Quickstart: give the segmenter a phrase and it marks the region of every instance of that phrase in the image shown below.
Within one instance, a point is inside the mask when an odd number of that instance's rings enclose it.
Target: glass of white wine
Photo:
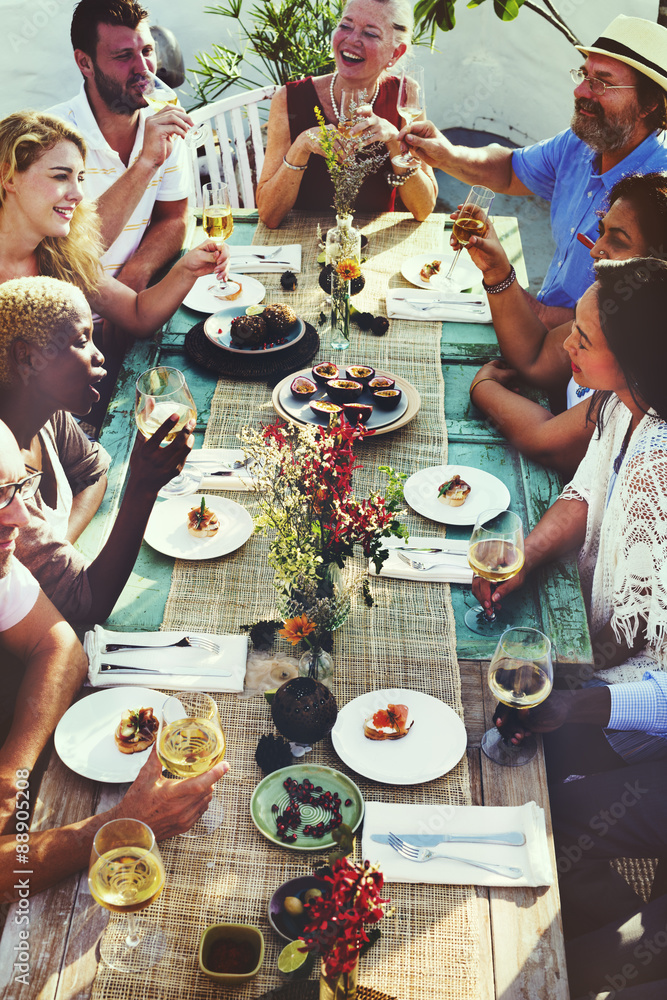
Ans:
[[[205,693],[194,691],[185,691],[176,694],[166,700],[162,708],[160,729],[157,744],[157,754],[163,766],[170,776],[182,778],[207,772],[225,757],[226,743],[215,700]],[[221,824],[223,817],[222,805],[214,788],[212,801],[200,820],[188,831],[180,835],[186,837],[205,836],[215,831]]]
[[[488,218],[495,194],[490,189],[480,185],[474,185],[470,190],[461,209],[453,225],[453,234],[460,245],[445,276],[433,278],[432,283],[445,290],[459,290],[460,286],[452,279],[452,275],[461,254],[463,247],[467,246],[472,235],[484,237],[488,230]]]
[[[98,904],[113,912],[127,914],[126,931],[121,939],[114,935],[114,928],[110,925],[100,944],[100,954],[105,963],[113,969],[125,972],[138,973],[148,970],[162,958],[166,949],[165,937],[159,925],[137,919],[137,912],[147,907],[160,895],[165,883],[165,871],[153,831],[140,820],[125,818],[111,821],[103,825],[96,833],[91,850],[88,881],[91,894]]]
[[[518,574],[524,564],[524,541],[522,520],[514,512],[499,508],[489,508],[479,514],[468,544],[468,562],[475,574],[493,583],[501,583]],[[508,626],[499,624],[494,608],[488,613],[481,605],[469,610],[465,616],[466,625],[477,634],[493,637],[499,635]]]
[[[358,108],[368,103],[367,91],[364,89],[360,90],[356,89],[350,89],[341,91],[339,114],[339,119],[337,128],[339,133],[343,139],[348,139],[352,128],[356,124],[359,119],[357,112]]]
[[[180,106],[178,94],[154,74],[147,73],[148,86],[142,91],[142,95],[147,104],[156,113],[167,106]],[[189,130],[184,139],[185,143],[190,147],[197,147],[204,143],[210,131],[209,126],[205,123],[194,126]]]
[[[211,182],[204,185],[202,189],[203,207],[203,228],[209,238],[221,244],[231,236],[234,228],[233,216],[228,187],[224,182]],[[236,283],[220,278],[217,283],[210,288],[217,292],[224,292]]]
[[[164,438],[164,444],[171,442],[188,421],[197,417],[197,410],[183,374],[179,369],[163,366],[145,371],[137,380],[135,396],[135,418],[138,429],[147,438],[151,436],[171,414],[177,414],[179,419],[172,429]],[[200,481],[201,477],[194,477],[186,472],[182,472],[162,488],[160,495],[170,497],[184,495],[193,491]]]
[[[397,101],[397,109],[399,114],[408,126],[425,112],[424,68],[416,64],[412,64],[403,71],[400,79]],[[420,160],[409,152],[392,157],[392,163],[399,167],[407,169],[420,164]]]
[[[529,709],[543,702],[551,692],[553,683],[553,671],[551,645],[550,639],[539,630],[528,627],[513,627],[506,630],[501,637],[489,666],[488,681],[491,692],[502,704],[519,709]],[[486,756],[498,763],[507,766],[520,766],[532,760],[537,751],[537,741],[532,734],[527,735],[520,744],[515,745],[494,726],[484,734],[481,743],[482,749]]]

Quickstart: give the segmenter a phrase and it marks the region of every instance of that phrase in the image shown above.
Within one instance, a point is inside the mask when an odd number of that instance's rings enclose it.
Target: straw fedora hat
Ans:
[[[576,46],[578,50],[587,55],[591,53],[599,54],[613,58],[632,67],[667,90],[667,28],[645,19],[619,15],[610,24],[600,37],[590,47]]]

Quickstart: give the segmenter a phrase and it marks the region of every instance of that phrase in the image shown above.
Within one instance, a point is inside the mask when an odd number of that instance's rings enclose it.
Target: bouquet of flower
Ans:
[[[371,865],[369,861],[358,864],[344,857],[333,864],[332,875],[324,877],[330,884],[321,897],[314,898],[307,904],[308,922],[301,937],[304,942],[304,950],[317,952],[323,957],[325,975],[332,978],[350,973],[356,964],[361,948],[370,941],[366,929],[367,925],[377,924],[386,914],[389,900],[382,898],[383,876],[378,865]]]
[[[275,586],[285,595],[292,596],[296,590],[309,598],[301,603],[310,608],[317,597],[325,601],[321,608],[314,608],[310,616],[316,615],[323,620],[330,619],[331,607],[326,605],[326,599],[332,597],[332,590],[322,586],[332,565],[343,567],[357,544],[379,571],[388,554],[382,543],[383,538],[391,536],[406,538],[409,530],[395,516],[402,502],[401,482],[404,476],[387,467],[382,467],[389,480],[386,496],[372,491],[367,498],[357,499],[352,491],[352,473],[358,467],[353,454],[353,443],[368,433],[363,426],[340,422],[327,426],[288,427],[278,422],[259,431],[245,427],[242,433],[244,451],[254,461],[255,496],[261,512],[256,521],[256,531],[274,533],[268,561],[275,571]]]
[[[320,108],[316,106],[314,110],[320,126],[318,137],[323,150],[327,167],[334,189],[334,206],[337,216],[352,215],[357,195],[366,177],[379,168],[389,155],[385,145],[377,143],[381,150],[375,153],[363,145],[363,139],[357,135],[343,135],[334,128],[328,127]]]

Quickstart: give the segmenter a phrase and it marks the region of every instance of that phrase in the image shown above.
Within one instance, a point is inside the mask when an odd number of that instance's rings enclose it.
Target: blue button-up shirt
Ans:
[[[667,672],[657,671],[646,671],[641,681],[613,684],[609,686],[611,698],[611,713],[607,727],[611,729],[644,732],[667,737]]]
[[[593,283],[594,277],[589,251],[576,238],[581,231],[595,241],[600,211],[605,211],[608,191],[623,177],[630,174],[667,171],[667,134],[662,132],[649,136],[615,167],[600,175],[597,169],[598,155],[568,129],[551,138],[531,146],[513,151],[512,162],[514,173],[530,191],[550,201],[552,232],[557,248],[537,297],[547,305],[572,307],[587,288]]]

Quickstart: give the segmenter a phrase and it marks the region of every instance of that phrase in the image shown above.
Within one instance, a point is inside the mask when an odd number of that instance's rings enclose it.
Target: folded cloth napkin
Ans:
[[[300,244],[285,245],[279,248],[274,246],[242,245],[227,245],[230,252],[230,271],[241,273],[281,273],[288,269],[294,272],[301,272],[301,257],[302,249]],[[271,259],[262,259],[267,256]],[[279,249],[280,253],[274,253]]]
[[[207,474],[219,469],[233,468],[235,462],[243,462],[245,458],[243,450],[238,448],[234,449],[215,448],[207,449],[192,449],[183,470],[184,475],[191,477],[191,492],[206,491],[247,491],[252,489],[252,474],[246,467],[236,470],[230,475],[217,475]],[[170,499],[173,494],[169,492],[167,483],[167,491],[161,490],[158,495],[166,499]],[[180,495],[188,495],[185,491]]]
[[[135,632],[118,632],[103,629],[99,624],[85,634],[83,646],[89,660],[88,685],[95,688],[132,685],[173,690],[203,690],[209,692],[239,692],[243,690],[247,655],[248,636],[221,635],[191,631]],[[188,635],[209,639],[219,647],[218,654],[199,647],[166,647]],[[146,647],[140,649],[112,652],[106,652],[107,644],[124,644]],[[131,667],[143,667],[147,670],[127,670],[101,671],[101,664],[114,664]]]
[[[410,536],[409,540],[394,538],[385,539],[385,546],[389,552],[389,556],[382,565],[380,573],[376,575],[373,563],[369,562],[369,572],[373,575],[418,581],[472,584],[473,573],[467,561],[468,541],[431,536]],[[397,548],[407,546],[420,548],[429,547],[455,549],[457,554],[406,551],[402,553],[406,557],[422,562],[426,566],[434,566],[434,569],[422,570],[414,569],[399,556]]]
[[[444,321],[482,323],[491,323],[491,314],[486,292],[449,292],[421,289],[414,287],[389,289],[386,294],[387,314],[390,319],[401,319],[440,322]]]
[[[486,885],[491,886],[541,886],[554,884],[554,875],[547,837],[544,810],[534,802],[514,807],[427,805],[408,805],[366,801],[362,840],[362,856],[373,862],[379,861],[385,878],[389,882]],[[524,874],[521,878],[511,879],[463,863],[441,859],[418,863],[406,859],[388,845],[371,840],[371,834],[430,834],[449,833],[473,835],[510,832],[523,831],[527,842],[521,846],[457,843],[444,843],[428,847],[435,852],[487,862],[515,866],[522,869]]]

